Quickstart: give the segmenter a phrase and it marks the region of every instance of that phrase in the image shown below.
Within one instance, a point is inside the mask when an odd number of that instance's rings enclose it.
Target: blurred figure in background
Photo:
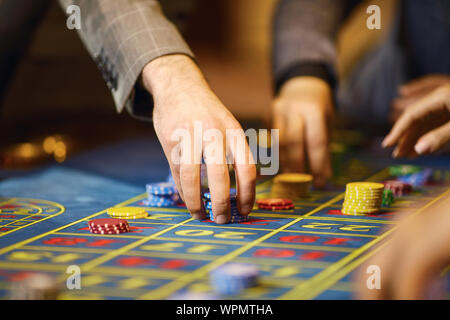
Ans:
[[[343,0],[281,0],[276,10],[274,26],[273,57],[273,69],[276,97],[273,103],[273,128],[280,128],[281,166],[287,171],[304,171],[309,169],[314,176],[316,186],[323,186],[331,175],[331,163],[329,146],[330,128],[336,110],[361,124],[372,124],[387,123],[389,118],[398,121],[392,132],[383,142],[384,147],[397,145],[393,153],[394,157],[412,156],[429,153],[445,147],[450,140],[450,109],[449,105],[450,63],[448,56],[450,49],[450,3],[444,0],[432,1],[415,0],[399,1],[395,21],[387,39],[358,62],[346,79],[338,79],[336,69],[336,35],[349,13],[361,1]]]

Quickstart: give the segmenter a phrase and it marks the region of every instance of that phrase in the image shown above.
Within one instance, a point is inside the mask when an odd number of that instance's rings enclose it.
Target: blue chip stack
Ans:
[[[247,216],[240,215],[237,205],[236,190],[232,188],[230,190],[230,205],[231,217],[230,222],[232,223],[236,223],[245,222],[249,220],[249,217]],[[205,209],[209,211],[210,219],[212,221],[214,221],[214,214],[212,208],[211,196],[210,192],[205,192],[204,194],[203,192],[203,196],[205,207]]]
[[[252,287],[257,285],[259,276],[259,270],[257,266],[253,265],[233,263],[229,263],[218,268],[210,273],[210,279],[211,285],[216,292],[223,295],[237,295],[247,288]]]
[[[414,187],[424,186],[426,184],[431,181],[433,175],[433,171],[430,167],[420,171],[416,173],[411,174],[398,177],[397,180],[401,181],[402,182],[407,183],[413,186]]]
[[[165,182],[161,183],[147,184],[146,187],[148,198],[147,200],[144,200],[144,204],[148,206],[155,207],[164,207],[175,206],[180,202],[180,198],[176,188],[174,184],[169,182]]]

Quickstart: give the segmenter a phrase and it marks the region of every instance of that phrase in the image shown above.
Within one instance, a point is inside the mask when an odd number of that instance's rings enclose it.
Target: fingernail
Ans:
[[[229,221],[228,220],[226,215],[219,215],[214,218],[214,219],[216,223],[221,224],[225,224]]]
[[[201,213],[194,213],[192,214],[192,218],[194,218],[196,220],[201,220],[203,219],[205,215]]]
[[[421,154],[428,153],[430,148],[430,144],[426,140],[422,140],[417,143],[414,148],[416,152],[420,155]]]

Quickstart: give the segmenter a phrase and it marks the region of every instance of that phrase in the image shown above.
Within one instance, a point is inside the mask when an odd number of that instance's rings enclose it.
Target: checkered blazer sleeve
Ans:
[[[67,14],[67,8],[72,5],[76,5],[80,8],[81,18],[81,28],[78,33],[90,54],[94,59],[112,93],[118,113],[125,108],[133,115],[133,110],[135,87],[144,66],[155,58],[170,54],[183,54],[193,57],[192,53],[174,25],[165,18],[158,1],[154,0],[59,0],[63,9]]]

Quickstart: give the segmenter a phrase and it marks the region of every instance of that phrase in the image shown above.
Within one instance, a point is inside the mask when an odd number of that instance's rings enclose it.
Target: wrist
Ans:
[[[188,56],[181,54],[176,54],[174,55],[168,55],[160,57],[150,62],[143,68],[142,75],[143,85],[154,97],[155,101],[169,97],[178,92],[182,92],[186,89],[192,89],[193,86],[208,86],[200,70],[194,61]]]
[[[286,95],[297,94],[300,92],[308,91],[310,93],[320,93],[331,96],[332,94],[332,90],[329,84],[324,80],[320,78],[312,76],[299,76],[290,79],[284,83],[280,89],[280,95]]]

